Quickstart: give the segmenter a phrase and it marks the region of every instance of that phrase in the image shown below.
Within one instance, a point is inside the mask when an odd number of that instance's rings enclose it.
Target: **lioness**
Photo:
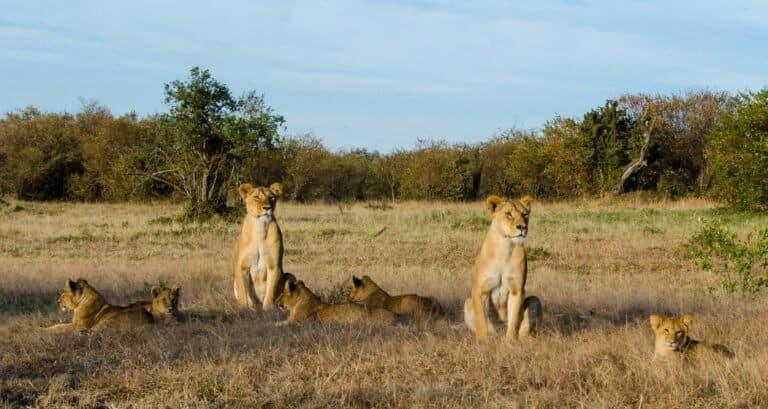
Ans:
[[[382,307],[396,314],[402,315],[410,317],[427,315],[440,316],[444,314],[441,305],[434,299],[411,294],[395,296],[391,296],[377,285],[369,276],[365,275],[361,278],[352,276],[352,285],[348,294],[348,301],[374,307]]]
[[[698,351],[704,350],[718,353],[729,358],[734,357],[734,353],[726,346],[718,344],[712,344],[691,339],[688,335],[693,319],[691,315],[686,314],[681,317],[662,317],[653,313],[649,318],[650,324],[655,334],[655,347],[654,356],[664,358],[686,358],[697,355]]]
[[[152,286],[150,292],[152,299],[147,301],[141,301],[135,304],[139,305],[151,314],[155,320],[159,321],[164,320],[178,320],[180,316],[178,307],[180,295],[180,286],[176,285],[171,288],[162,286]]]
[[[267,311],[272,309],[283,278],[283,244],[281,231],[274,216],[274,211],[277,199],[282,195],[282,185],[274,182],[270,187],[255,187],[247,182],[239,186],[239,193],[245,203],[247,211],[239,237],[234,250],[234,291],[237,301],[242,305],[251,307],[261,303],[263,310]]]
[[[286,280],[278,300],[280,308],[289,311],[289,317],[277,325],[284,325],[303,320],[314,320],[322,322],[360,322],[369,321],[393,324],[398,323],[398,317],[393,313],[383,308],[369,307],[351,303],[339,304],[323,304],[320,299],[306,287],[303,281],[297,281]]]
[[[64,310],[74,310],[72,323],[53,325],[46,330],[56,332],[82,330],[100,330],[106,328],[125,330],[154,322],[153,316],[145,309],[140,306],[114,306],[107,303],[102,295],[83,279],[78,279],[77,281],[67,280],[64,290],[58,300],[59,306]]]
[[[472,286],[470,302],[476,338],[481,341],[487,338],[488,322],[484,308],[489,296],[497,311],[503,312],[502,305],[506,304],[507,340],[513,341],[518,339],[521,321],[527,272],[527,266],[524,243],[528,230],[528,219],[530,212],[532,199],[526,196],[518,200],[508,201],[492,194],[486,200],[485,204],[492,217],[492,221],[475,261],[472,271]]]

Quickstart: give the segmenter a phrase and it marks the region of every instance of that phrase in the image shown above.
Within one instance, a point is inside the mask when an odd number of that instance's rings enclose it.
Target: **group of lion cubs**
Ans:
[[[288,319],[277,324],[282,325],[304,320],[327,322],[377,321],[395,324],[411,318],[444,316],[443,309],[435,299],[416,295],[390,296],[369,277],[353,277],[347,303],[333,304],[324,303],[304,283],[282,269],[283,247],[282,234],[274,215],[277,200],[282,194],[282,184],[275,183],[268,187],[257,187],[245,182],[239,188],[239,193],[245,203],[247,213],[235,247],[234,294],[240,305],[271,310],[275,304],[289,313]],[[464,302],[464,322],[479,340],[485,340],[494,327],[490,319],[491,311],[501,321],[507,323],[506,335],[507,341],[515,341],[521,336],[536,335],[541,326],[543,313],[541,301],[535,296],[525,297],[527,266],[524,244],[527,233],[532,199],[526,196],[517,200],[508,200],[492,195],[486,199],[485,204],[493,220],[473,265],[471,296]],[[154,286],[151,290],[152,299],[125,306],[109,305],[100,294],[83,279],[68,280],[59,301],[61,308],[75,310],[72,323],[53,325],[50,330],[77,330],[109,328],[129,328],[141,324],[178,317],[179,287]],[[662,357],[684,357],[703,349],[732,357],[733,353],[725,346],[696,341],[687,336],[693,318],[689,315],[678,317],[663,317],[653,314],[649,319],[656,336],[655,355]]]

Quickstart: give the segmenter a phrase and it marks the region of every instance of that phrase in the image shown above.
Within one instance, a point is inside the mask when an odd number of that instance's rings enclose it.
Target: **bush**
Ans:
[[[750,234],[746,241],[739,240],[735,234],[722,227],[709,225],[704,227],[691,238],[688,244],[689,255],[700,268],[713,273],[720,277],[722,289],[728,293],[740,292],[745,293],[755,292],[768,285],[768,228]]]
[[[717,128],[711,133],[705,155],[711,165],[714,179],[713,193],[715,197],[733,208],[740,210],[768,210],[768,88],[758,93],[744,94],[737,99],[737,107],[734,112],[724,114]]]

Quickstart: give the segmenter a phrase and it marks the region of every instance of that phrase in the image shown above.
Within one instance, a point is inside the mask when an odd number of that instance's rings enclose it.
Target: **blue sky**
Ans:
[[[99,101],[118,115],[132,110],[142,114],[165,111],[162,84],[187,77],[190,66],[207,68],[236,94],[252,89],[264,94],[266,102],[286,117],[288,134],[314,133],[332,148],[364,147],[387,151],[397,147],[412,147],[418,138],[444,139],[453,142],[478,142],[508,128],[539,128],[555,115],[578,116],[609,99],[627,93],[678,93],[701,87],[731,91],[758,90],[768,85],[768,1],[591,1],[585,0],[535,1],[320,1],[300,0],[270,1],[44,1],[24,0],[0,4],[0,113],[31,105],[50,111],[78,112],[82,99]]]

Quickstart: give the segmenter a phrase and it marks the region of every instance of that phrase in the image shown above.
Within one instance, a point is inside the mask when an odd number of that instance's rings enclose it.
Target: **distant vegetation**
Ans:
[[[281,136],[279,132],[285,121],[252,91],[237,99],[206,70],[193,68],[187,81],[174,81],[165,85],[169,113],[139,118],[135,113],[115,117],[106,106],[87,102],[78,113],[47,113],[30,106],[0,118],[0,192],[27,200],[118,201],[169,197],[187,200],[187,216],[197,218],[224,211],[227,191],[243,180],[259,184],[283,181],[288,198],[300,201],[409,200],[473,200],[491,193],[513,196],[527,194],[546,199],[564,199],[644,190],[665,198],[685,196],[712,196],[737,209],[758,210],[768,208],[768,90],[738,95],[706,90],[693,91],[680,95],[623,95],[576,118],[557,117],[545,123],[540,131],[507,130],[479,144],[450,144],[437,140],[420,140],[412,149],[382,153],[359,149],[332,152],[314,135]]]

